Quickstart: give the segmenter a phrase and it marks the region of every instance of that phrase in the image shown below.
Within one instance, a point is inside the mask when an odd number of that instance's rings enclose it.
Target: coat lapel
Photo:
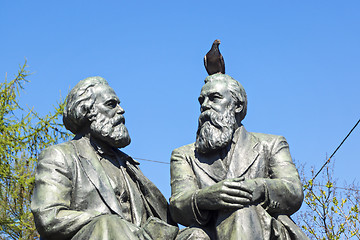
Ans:
[[[77,150],[81,166],[82,166],[84,171],[88,178],[96,188],[110,209],[122,217],[122,213],[120,207],[113,190],[111,186],[108,178],[94,150],[87,139],[82,138],[74,142],[75,147]]]
[[[126,163],[127,167],[127,171],[132,179],[137,183],[139,190],[144,198],[145,206],[149,212],[150,215],[154,215],[165,221],[169,223],[172,221],[168,213],[168,204],[165,198],[157,187],[147,178],[143,174],[133,162],[134,161],[130,156],[130,158]]]
[[[256,138],[249,134],[242,125],[238,130],[239,135],[232,156],[230,156],[230,163],[226,178],[235,178],[242,177],[253,165],[259,156],[259,152],[257,151],[257,147],[259,143]]]
[[[210,177],[217,182],[224,180],[226,176],[226,169],[221,159],[219,154],[214,154],[209,156],[200,154],[195,151],[195,156],[194,161],[197,166],[201,169]]]

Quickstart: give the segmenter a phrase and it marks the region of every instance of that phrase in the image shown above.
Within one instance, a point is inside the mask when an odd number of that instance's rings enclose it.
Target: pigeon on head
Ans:
[[[221,73],[225,74],[225,65],[223,57],[220,52],[219,49],[219,44],[221,43],[219,39],[218,39],[214,41],[210,50],[205,56],[204,59],[204,65],[209,75],[211,75],[217,73]]]

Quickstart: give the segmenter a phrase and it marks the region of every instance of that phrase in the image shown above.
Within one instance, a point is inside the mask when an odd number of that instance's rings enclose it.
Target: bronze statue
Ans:
[[[258,133],[247,132],[241,122],[245,117],[247,110],[247,97],[243,86],[234,79],[227,75],[219,73],[207,77],[199,98],[201,107],[196,142],[174,150],[171,157],[171,181],[172,195],[170,199],[170,211],[175,221],[187,227],[180,232],[177,239],[244,239],[248,240],[257,239],[308,239],[298,226],[291,220],[290,215],[296,212],[301,206],[303,199],[302,185],[296,168],[292,161],[289,150],[289,146],[284,137],[280,136]]]
[[[42,238],[54,240],[69,239],[76,240],[99,239],[174,239],[179,229],[169,216],[167,201],[153,183],[145,177],[138,167],[136,161],[118,149],[127,146],[131,141],[123,118],[124,110],[119,106],[120,102],[114,91],[102,77],[91,77],[81,81],[72,89],[67,98],[67,103],[63,116],[64,126],[76,135],[74,139],[68,142],[53,146],[43,151],[39,157],[37,166],[34,192],[31,206],[37,229]]]

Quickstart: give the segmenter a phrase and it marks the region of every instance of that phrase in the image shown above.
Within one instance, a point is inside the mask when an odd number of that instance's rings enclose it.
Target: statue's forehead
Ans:
[[[102,101],[106,101],[112,99],[118,100],[118,98],[115,92],[110,86],[106,84],[101,84],[103,85],[98,85],[94,87],[95,96],[96,100],[101,102]]]
[[[226,86],[226,83],[222,81],[218,81],[214,80],[216,81],[209,82],[204,85],[201,91],[201,94],[205,94],[217,92],[221,93],[229,91],[228,90]]]

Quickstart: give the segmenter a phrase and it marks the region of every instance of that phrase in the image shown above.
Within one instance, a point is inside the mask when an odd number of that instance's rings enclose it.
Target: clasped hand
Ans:
[[[196,200],[199,208],[203,210],[216,210],[230,208],[237,208],[239,209],[249,205],[253,205],[261,202],[264,197],[265,190],[263,185],[259,184],[253,179],[245,180],[242,178],[235,178],[233,179],[227,179],[217,183],[209,187],[202,189],[198,192]]]

